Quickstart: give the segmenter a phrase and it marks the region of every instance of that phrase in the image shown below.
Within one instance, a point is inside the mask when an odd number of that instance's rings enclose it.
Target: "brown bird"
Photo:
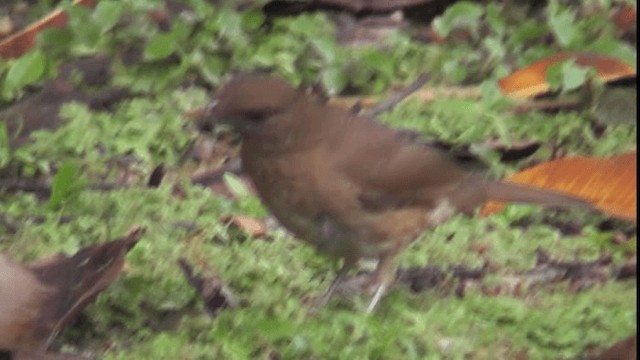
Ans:
[[[54,354],[46,351],[52,341],[66,325],[78,317],[81,311],[88,305],[108,286],[117,278],[124,264],[126,254],[137,242],[144,232],[144,228],[134,227],[127,235],[120,239],[83,248],[72,256],[54,255],[41,259],[28,265],[16,262],[0,252],[0,360],[5,355],[15,359],[82,359],[83,357],[66,354]]]
[[[36,339],[46,331],[39,321],[40,311],[54,292],[53,288],[42,283],[34,273],[21,264],[15,263],[4,255],[0,254],[0,300],[0,349],[8,349],[13,348],[17,345],[23,346],[36,347]]]
[[[376,290],[367,310],[372,311],[394,279],[394,257],[425,229],[439,224],[457,212],[468,212],[488,200],[534,203],[554,207],[589,206],[587,202],[559,193],[496,181],[489,181],[479,175],[465,172],[444,153],[419,141],[414,137],[347,110],[329,105],[319,97],[294,88],[284,80],[273,76],[243,74],[235,77],[218,92],[217,98],[208,108],[208,115],[217,121],[231,125],[242,137],[241,159],[245,170],[253,181],[261,199],[281,223],[297,237],[332,257],[343,260],[343,266],[321,300],[326,303],[351,269],[363,258],[378,258],[378,265],[370,279]]]

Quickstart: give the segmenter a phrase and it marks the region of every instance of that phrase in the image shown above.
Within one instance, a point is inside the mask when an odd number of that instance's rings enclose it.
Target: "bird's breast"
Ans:
[[[252,179],[261,199],[281,224],[298,237],[307,241],[313,241],[321,226],[318,222],[318,210],[315,187],[316,180],[304,160],[304,156],[295,154],[277,155],[260,154],[243,152],[243,167]]]

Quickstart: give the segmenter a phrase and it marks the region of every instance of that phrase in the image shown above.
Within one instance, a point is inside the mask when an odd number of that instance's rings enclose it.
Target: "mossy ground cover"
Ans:
[[[85,352],[109,359],[248,359],[348,359],[513,358],[526,353],[530,359],[573,358],[595,347],[604,347],[636,331],[637,281],[609,279],[578,290],[562,281],[527,288],[522,292],[490,294],[478,286],[457,297],[449,284],[416,294],[400,284],[392,290],[373,315],[365,314],[367,295],[338,299],[322,309],[312,309],[311,301],[327,287],[338,266],[276,227],[257,239],[220,220],[226,215],[266,216],[267,210],[249,193],[229,199],[188,181],[195,162],[186,154],[199,132],[184,114],[207,104],[215,89],[235,72],[266,68],[297,84],[318,81],[332,94],[381,95],[393,84],[407,84],[421,73],[431,74],[428,86],[439,87],[480,84],[482,97],[471,99],[441,98],[427,104],[411,98],[379,118],[392,126],[416,131],[429,140],[437,139],[457,147],[468,146],[492,177],[501,177],[557,153],[607,157],[635,148],[636,126],[625,122],[608,124],[604,133],[594,134],[591,108],[576,111],[511,113],[510,104],[497,90],[496,80],[514,68],[562,50],[601,51],[635,63],[635,48],[618,39],[606,15],[611,3],[600,1],[603,16],[583,16],[563,1],[550,1],[542,22],[527,17],[527,7],[459,2],[434,22],[441,32],[456,28],[484,29],[486,36],[442,44],[421,42],[400,31],[388,38],[382,47],[343,48],[334,41],[335,25],[325,11],[267,20],[257,5],[240,11],[232,6],[219,7],[202,0],[185,0],[190,10],[174,18],[168,30],[162,32],[147,14],[162,3],[149,0],[127,3],[102,0],[94,10],[69,6],[69,27],[43,32],[35,49],[20,59],[0,62],[3,109],[29,96],[38,86],[57,75],[61,64],[79,57],[100,54],[112,60],[113,76],[105,83],[84,91],[99,94],[106,85],[127,89],[132,94],[109,109],[97,110],[78,102],[63,105],[56,129],[33,132],[31,142],[13,150],[3,141],[0,158],[5,174],[45,178],[65,170],[68,179],[48,198],[24,191],[1,192],[0,250],[23,262],[56,252],[74,253],[79,247],[119,237],[135,224],[148,228],[145,236],[129,254],[125,271],[54,343],[64,350]],[[458,216],[427,232],[397,258],[402,267],[431,265],[480,267],[489,262],[490,272],[480,283],[488,287],[502,283],[505,277],[534,267],[538,248],[563,261],[590,261],[609,254],[618,265],[636,256],[634,225],[615,222],[613,228],[601,226],[608,216],[585,211],[560,212],[531,206],[513,205],[487,218]],[[240,306],[209,316],[177,264],[182,257],[217,275],[236,296]],[[504,163],[484,141],[491,138],[509,144],[524,140],[543,144],[535,154],[519,162]],[[144,186],[148,175],[161,162],[169,173],[157,189]],[[54,8],[51,1],[32,6],[29,13],[34,19]],[[125,176],[127,186],[98,191],[90,185],[102,182],[122,183]],[[624,243],[614,241],[616,235],[631,228],[634,234]],[[578,232],[566,233],[561,224],[579,224]],[[572,82],[566,79],[557,81],[560,88]]]

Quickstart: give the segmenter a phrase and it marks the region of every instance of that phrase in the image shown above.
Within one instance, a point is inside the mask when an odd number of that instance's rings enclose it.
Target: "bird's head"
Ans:
[[[206,117],[212,119],[214,123],[226,124],[241,132],[250,131],[259,127],[270,117],[286,110],[298,95],[298,90],[281,78],[269,75],[253,74],[243,74],[236,76],[232,79],[219,90],[216,97],[207,108]]]

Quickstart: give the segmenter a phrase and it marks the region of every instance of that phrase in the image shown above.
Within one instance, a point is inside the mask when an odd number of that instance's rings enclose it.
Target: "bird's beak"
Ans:
[[[201,122],[202,121],[212,125],[212,126],[227,125],[233,124],[235,121],[237,116],[229,112],[227,108],[216,99],[214,99],[205,106]]]
[[[209,131],[216,127],[220,124],[224,124],[224,117],[220,110],[219,106],[217,106],[218,102],[217,100],[213,100],[205,106],[194,110],[188,111],[185,115],[187,119],[194,122],[200,130]]]
[[[186,118],[192,121],[210,121],[211,119],[221,117],[215,113],[220,111],[216,106],[217,104],[217,100],[214,100],[209,103],[203,107],[192,110],[187,110],[184,114]]]
[[[226,123],[227,116],[221,107],[219,102],[216,98],[206,105],[203,116],[202,120],[214,126],[218,126],[218,125]]]
[[[204,116],[208,118],[211,117],[216,117],[216,111],[220,109],[217,107],[218,103],[218,99],[213,100],[207,104],[204,110]]]

